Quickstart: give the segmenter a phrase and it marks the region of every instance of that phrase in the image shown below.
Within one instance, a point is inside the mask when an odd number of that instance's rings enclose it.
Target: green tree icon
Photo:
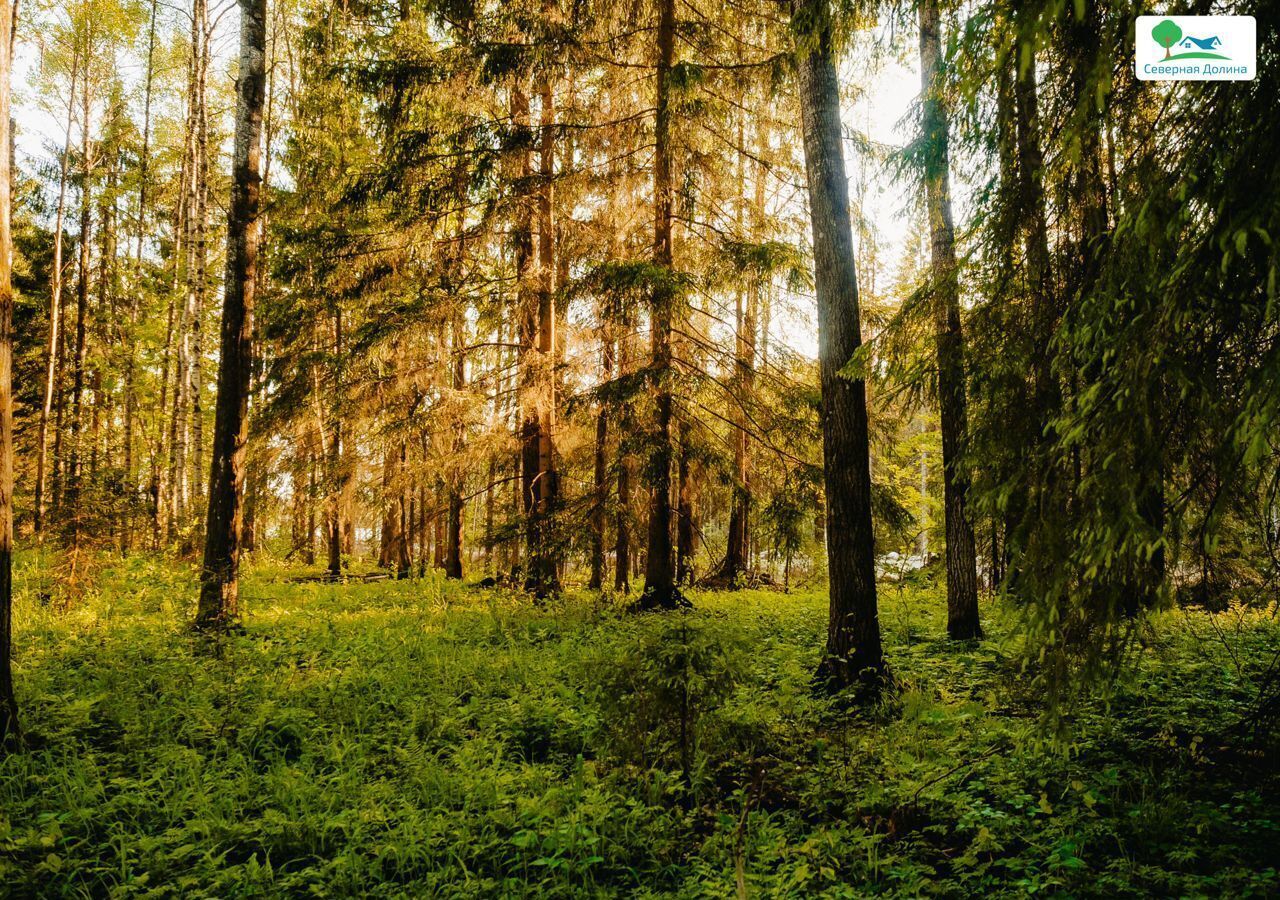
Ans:
[[[1166,49],[1165,59],[1171,58],[1170,48],[1182,38],[1183,33],[1177,24],[1170,20],[1166,19],[1157,24],[1153,29],[1152,36],[1158,44]]]

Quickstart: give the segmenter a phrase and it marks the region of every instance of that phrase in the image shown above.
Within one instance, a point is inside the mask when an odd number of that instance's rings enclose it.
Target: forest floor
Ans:
[[[140,557],[96,567],[71,597],[49,589],[43,558],[19,559],[15,656],[30,751],[0,760],[0,894],[17,897],[500,896],[855,897],[873,895],[1275,896],[1280,889],[1280,775],[1241,730],[1256,702],[1256,680],[1280,648],[1275,612],[1164,613],[1109,705],[1083,704],[1072,714],[1073,740],[1067,753],[1036,749],[1038,703],[1013,659],[1011,612],[985,602],[989,639],[972,645],[943,639],[942,595],[927,583],[882,589],[882,624],[900,691],[881,706],[861,712],[811,692],[810,679],[826,630],[824,592],[698,594],[692,613],[635,616],[586,593],[542,608],[523,598],[428,580],[337,585],[297,582],[295,571],[258,566],[246,580],[244,631],[218,641],[192,635],[193,571]]]

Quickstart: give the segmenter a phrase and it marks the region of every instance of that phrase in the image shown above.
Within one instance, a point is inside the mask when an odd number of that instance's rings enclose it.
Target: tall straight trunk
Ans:
[[[395,500],[398,484],[399,447],[388,443],[383,452],[382,490],[381,495],[383,510],[379,538],[379,548],[378,565],[383,568],[393,569],[397,563],[398,544],[401,540],[399,504]]]
[[[21,734],[12,674],[12,587],[14,455],[13,438],[13,386],[12,382],[13,340],[12,332],[14,305],[12,285],[10,216],[11,212],[10,95],[13,7],[9,0],[0,1],[0,148],[4,148],[0,155],[0,746],[18,742]]]
[[[395,556],[396,577],[402,580],[411,576],[411,561],[410,533],[412,518],[412,509],[411,502],[406,500],[407,494],[405,486],[401,483],[396,490],[396,501],[398,508],[398,520],[399,535]],[[407,442],[401,438],[399,448],[398,471],[403,479],[407,461]]]
[[[60,162],[58,199],[56,207],[52,264],[50,282],[49,331],[45,384],[38,432],[36,478],[34,490],[34,531],[39,534],[43,532],[46,501],[46,477],[48,450],[48,433],[58,376],[59,347],[61,338],[61,320],[64,265],[63,260],[64,226],[75,98],[79,69],[79,46],[73,49],[72,65],[63,148]]]
[[[329,491],[326,506],[327,571],[329,579],[337,581],[341,578],[342,551],[342,499],[345,492],[345,473],[343,469],[344,456],[342,448],[344,433],[341,418],[335,407],[329,410],[330,422],[329,444],[326,456],[327,460]],[[341,392],[342,382],[343,325],[341,309],[335,311],[333,326],[334,354],[334,389],[335,397]]]
[[[260,147],[265,78],[266,0],[240,0],[241,19],[232,192],[227,219],[227,252],[220,354],[201,591],[196,624],[210,628],[236,621],[239,615],[238,577],[242,516],[245,454],[248,431],[248,404],[251,381],[253,320],[260,236],[259,225]]]
[[[920,45],[924,134],[924,180],[931,241],[931,262],[939,408],[941,424],[947,574],[948,634],[955,639],[972,639],[982,635],[979,616],[975,539],[967,507],[968,475],[964,458],[967,424],[964,352],[949,175],[949,118],[945,103],[938,0],[922,0],[919,9]]]
[[[121,337],[112,324],[119,321],[116,305],[116,275],[117,247],[115,205],[111,201],[117,191],[118,177],[117,154],[108,159],[104,189],[99,211],[100,236],[97,289],[97,340],[105,347],[122,344]],[[91,378],[93,402],[91,425],[90,462],[89,470],[95,481],[99,480],[99,460],[109,448],[104,441],[102,422],[105,411],[108,418],[111,410],[106,409],[110,399],[104,391],[103,368],[101,360],[95,360]]]
[[[203,374],[203,323],[208,282],[208,253],[209,141],[207,95],[207,81],[209,62],[209,32],[207,0],[195,0],[196,17],[193,27],[199,30],[194,107],[195,124],[194,181],[194,233],[192,278],[191,349],[189,368],[190,384],[189,388],[191,427],[191,503],[198,508],[203,502],[204,453]]]
[[[615,574],[614,585],[616,592],[624,594],[629,593],[633,560],[631,550],[632,492],[634,478],[634,460],[627,447],[627,436],[632,424],[630,412],[625,403],[620,410],[618,449],[617,505],[615,520]],[[618,362],[619,376],[625,376],[631,372],[631,342],[625,323],[618,341]]]
[[[658,11],[655,124],[654,177],[654,227],[653,260],[661,281],[654,287],[650,305],[651,369],[656,382],[656,410],[649,467],[651,477],[645,587],[639,606],[648,609],[677,607],[682,599],[676,585],[676,574],[671,531],[671,476],[673,399],[671,390],[672,364],[671,334],[673,297],[670,287],[673,262],[672,241],[673,210],[672,143],[670,76],[673,63],[675,38],[675,0],[660,0]]]
[[[447,545],[444,568],[446,577],[459,580],[463,578],[463,543],[464,511],[463,490],[464,476],[459,472],[452,472],[448,480],[446,535]],[[454,318],[451,329],[452,357],[451,387],[456,392],[464,391],[466,383],[464,317],[459,312]],[[453,445],[452,449],[455,456],[463,451],[466,434],[460,416],[454,426]]]
[[[173,298],[170,318],[172,326],[167,332],[165,358],[166,371],[172,361],[171,407],[167,410],[168,454],[166,474],[162,486],[165,499],[165,531],[171,533],[180,528],[185,495],[186,445],[185,415],[189,388],[189,324],[191,304],[190,276],[192,261],[194,203],[192,197],[195,174],[195,150],[193,110],[195,102],[199,30],[193,15],[192,52],[188,67],[187,114],[183,151],[179,175],[179,187],[175,231]]]
[[[559,592],[558,559],[553,523],[559,495],[559,484],[554,455],[554,432],[556,425],[556,374],[557,316],[554,301],[556,266],[555,252],[554,191],[554,172],[556,148],[554,93],[549,76],[544,74],[540,82],[540,128],[538,218],[538,242],[537,347],[539,358],[538,412],[539,416],[538,442],[537,515],[542,533],[538,557],[530,561],[534,596],[545,597]]]
[[[136,365],[135,333],[142,292],[143,250],[146,227],[150,154],[150,136],[155,47],[158,0],[152,0],[144,88],[144,117],[139,168],[139,189],[132,290],[129,294],[124,352],[125,356],[124,387],[125,398],[123,450],[123,474],[127,501],[121,525],[121,552],[126,555],[131,551],[135,501],[138,487],[134,464],[134,432],[137,403],[134,389]]]
[[[826,656],[819,670],[819,678],[838,687],[858,682],[877,684],[884,671],[876,592],[866,391],[864,381],[846,378],[839,373],[861,345],[859,300],[843,151],[835,48],[827,0],[797,0],[792,17],[814,29],[803,38],[798,60],[804,149],[810,204],[818,314],[820,383],[828,531],[827,541],[830,601]]]
[[[314,565],[316,561],[316,530],[317,526],[316,505],[316,500],[318,489],[318,463],[314,449],[314,443],[308,453],[308,485],[306,511],[305,561],[308,566]]]
[[[609,428],[608,408],[602,402],[597,412],[594,460],[593,502],[591,516],[592,537],[591,554],[591,572],[588,587],[598,591],[603,585],[605,576],[606,512],[608,493],[607,477],[608,473],[607,455]],[[601,376],[604,381],[611,379],[613,373],[614,355],[612,335],[601,314]]]
[[[305,556],[307,514],[310,506],[308,485],[310,454],[309,435],[306,416],[299,416],[294,423],[294,435],[292,448],[290,472],[291,492],[291,540],[289,557],[301,555]]]
[[[735,418],[734,465],[735,482],[731,503],[725,559],[718,577],[729,587],[737,585],[750,568],[751,550],[750,518],[753,500],[751,482],[752,445],[745,406],[754,401],[756,340],[756,330],[760,293],[760,276],[751,275],[745,289],[735,292],[735,384],[739,397]],[[765,124],[757,124],[757,156],[751,224],[752,239],[757,242],[763,239],[766,169],[762,159],[769,146]],[[740,204],[745,201],[745,162],[739,157],[739,190]]]
[[[517,198],[514,224],[514,258],[516,274],[517,336],[519,347],[518,373],[520,468],[520,512],[525,521],[526,585],[536,586],[536,570],[541,568],[543,533],[539,511],[539,454],[541,421],[538,406],[539,362],[537,351],[537,297],[530,289],[530,270],[533,259],[532,211],[528,199]],[[526,135],[531,127],[529,99],[518,79],[511,89],[510,103],[513,128]],[[522,183],[528,183],[533,173],[529,151],[521,146],[514,169]]]
[[[54,394],[52,456],[49,467],[49,489],[51,506],[60,509],[65,504],[67,475],[65,429],[67,399],[68,357],[70,350],[70,341],[66,324],[69,317],[69,300],[64,289],[59,302],[60,308],[59,318],[63,326],[60,330],[58,345]]]
[[[697,492],[698,474],[691,458],[690,445],[691,434],[687,421],[683,419],[678,423],[677,504],[676,543],[676,584],[685,585],[694,580],[694,561],[697,545]]]
[[[485,576],[492,577],[494,573],[494,544],[495,482],[497,478],[497,462],[495,457],[491,456],[488,462],[486,478],[484,522],[484,549],[483,554]]]
[[[82,125],[81,148],[82,177],[80,206],[80,226],[76,307],[76,323],[73,365],[71,443],[67,482],[67,505],[70,511],[71,535],[70,542],[73,552],[78,549],[81,523],[82,462],[83,398],[85,385],[86,335],[90,280],[91,195],[92,159],[90,153],[91,109],[92,97],[90,87],[88,48],[91,35],[86,40],[81,102]]]

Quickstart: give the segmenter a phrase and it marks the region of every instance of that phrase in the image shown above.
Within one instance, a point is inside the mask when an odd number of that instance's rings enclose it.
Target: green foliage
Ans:
[[[1178,25],[1171,20],[1165,19],[1158,23],[1152,30],[1152,36],[1159,45],[1167,49],[1171,48],[1182,36],[1182,32]]]
[[[703,747],[715,740],[713,718],[744,673],[743,650],[711,623],[684,610],[670,620],[642,631],[638,640],[623,647],[620,653],[590,661],[584,681],[595,682],[600,711],[599,720],[611,746],[622,760],[646,770],[679,766],[687,786],[696,793],[707,777]]]
[[[502,592],[473,592],[436,579],[348,585],[296,582],[297,571],[262,567],[245,582],[246,631],[212,642],[187,631],[195,573],[139,557],[81,566],[83,591],[46,603],[42,575],[53,559],[20,557],[15,629],[18,687],[35,748],[0,760],[0,881],[10,896],[734,896],[738,870],[750,896],[1022,896],[1271,895],[1276,891],[1276,770],[1241,743],[1235,728],[1259,700],[1254,686],[1280,641],[1273,618],[1244,608],[1165,616],[1111,705],[1080,708],[1077,741],[1067,756],[1036,752],[1034,718],[1040,701],[1017,679],[1016,646],[1008,645],[1012,613],[993,603],[982,610],[991,639],[963,648],[943,639],[944,601],[938,589],[905,585],[884,593],[881,618],[900,693],[880,709],[851,715],[809,687],[827,617],[825,595],[754,591],[696,596],[696,613],[632,616],[574,595],[555,611]],[[681,697],[690,699],[691,768],[696,800],[684,779],[679,736]]]

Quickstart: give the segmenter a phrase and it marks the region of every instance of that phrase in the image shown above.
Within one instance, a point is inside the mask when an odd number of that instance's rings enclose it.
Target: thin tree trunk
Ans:
[[[620,410],[618,453],[617,507],[615,519],[615,573],[614,586],[617,593],[629,594],[633,561],[631,551],[632,488],[634,478],[634,460],[627,447],[627,436],[632,424],[630,412],[627,404],[623,404]],[[619,376],[630,374],[631,366],[630,336],[625,324],[618,342],[618,358]]]
[[[82,172],[76,315],[76,324],[73,366],[71,442],[67,484],[67,505],[70,511],[71,535],[70,543],[73,554],[78,550],[81,524],[82,456],[83,409],[82,405],[85,383],[86,335],[90,279],[90,251],[92,159],[90,153],[91,114],[90,65],[87,47],[92,38],[91,33],[86,39],[86,52],[82,85],[82,125],[81,154]]]
[[[402,538],[399,526],[400,518],[399,504],[395,501],[395,495],[398,488],[398,479],[399,447],[389,444],[384,448],[382,482],[382,497],[383,511],[379,539],[378,565],[383,568],[394,569],[398,560],[398,543]]]
[[[201,593],[196,623],[202,627],[214,627],[234,622],[239,616],[238,571],[248,417],[248,403],[252,369],[253,318],[260,233],[259,228],[260,146],[265,76],[266,0],[240,0],[241,20],[232,193],[227,222],[227,256],[213,448]]]
[[[463,578],[463,547],[464,505],[462,496],[463,490],[463,474],[456,470],[449,475],[446,532],[447,547],[445,558],[445,574],[447,578],[459,580]],[[459,312],[454,318],[451,329],[453,366],[452,373],[452,390],[458,393],[464,390],[466,384],[464,317]],[[453,450],[455,457],[462,452],[466,434],[460,416],[454,427]]]
[[[947,633],[954,639],[970,639],[982,636],[979,617],[975,538],[967,507],[968,477],[964,456],[967,425],[964,352],[949,175],[949,120],[945,102],[938,0],[922,0],[919,9],[921,73],[924,108],[924,180],[931,239],[932,281],[939,407],[942,437],[948,616]]]
[[[79,69],[79,47],[75,46],[73,53],[64,142],[60,163],[58,200],[56,209],[50,289],[48,354],[43,402],[40,417],[37,450],[36,480],[34,490],[34,530],[37,535],[43,533],[46,499],[45,495],[49,423],[52,412],[58,373],[64,267],[63,254],[65,213],[75,95]]]
[[[197,22],[200,32],[199,53],[197,59],[195,161],[195,230],[191,327],[190,383],[191,445],[192,471],[189,482],[192,486],[191,504],[199,509],[204,500],[204,425],[203,402],[203,323],[208,282],[208,255],[209,139],[207,97],[207,77],[209,62],[209,34],[207,0],[196,0]],[[260,187],[260,171],[254,176]]]
[[[841,121],[834,41],[827,0],[797,0],[792,18],[810,25],[815,31],[804,36],[799,61],[800,100],[814,252],[818,315],[821,403],[827,507],[830,610],[826,656],[819,670],[819,679],[839,687],[858,681],[878,685],[884,670],[876,595],[867,409],[864,380],[846,378],[839,373],[861,345],[858,291],[841,132]]]
[[[670,75],[673,63],[675,38],[675,0],[661,0],[658,10],[654,171],[654,234],[653,257],[661,282],[654,286],[650,309],[651,369],[656,382],[656,419],[654,423],[650,464],[650,502],[645,587],[639,606],[650,609],[677,607],[682,599],[677,588],[671,529],[671,477],[673,397],[671,391],[672,364],[671,333],[673,297],[671,288],[673,259],[672,246],[673,194],[671,134]]]
[[[327,453],[329,495],[326,506],[326,524],[328,577],[335,582],[341,578],[342,553],[342,498],[345,491],[342,444],[344,437],[341,419],[336,409],[330,409],[330,435]],[[335,397],[340,393],[342,385],[341,370],[341,358],[343,351],[343,325],[341,311],[337,310],[333,321],[334,356],[334,389]]]
[[[607,450],[609,429],[608,409],[602,402],[597,412],[594,457],[594,479],[593,486],[591,572],[588,587],[598,591],[603,585],[605,576],[606,510],[608,495],[608,482]],[[613,343],[610,331],[604,322],[602,312],[601,337],[601,352],[602,380],[607,381],[613,377]]]
[[[543,533],[539,513],[539,454],[541,421],[538,406],[539,359],[537,353],[537,297],[530,292],[529,271],[533,257],[532,216],[528,199],[517,198],[514,231],[519,357],[519,408],[521,491],[520,511],[525,521],[526,585],[535,586],[535,569],[541,567]],[[530,103],[518,79],[512,86],[510,101],[513,128],[526,134],[530,127]],[[522,183],[528,183],[532,170],[529,152],[521,146],[515,168]]]
[[[13,10],[9,0],[0,3],[0,148],[4,148],[0,156],[0,747],[21,741],[21,732],[12,674],[12,563],[14,528],[13,496],[14,482],[13,410],[13,338],[12,331],[14,307],[11,264],[12,247],[10,225],[11,208],[10,91]]]
[[[143,262],[143,249],[145,237],[150,157],[150,135],[154,62],[158,0],[152,0],[150,16],[144,95],[144,117],[141,153],[139,163],[139,191],[136,242],[133,271],[134,275],[132,290],[129,295],[129,304],[123,352],[126,356],[124,379],[125,402],[123,475],[126,495],[126,508],[122,517],[121,554],[128,554],[131,549],[137,479],[134,470],[134,429],[137,404],[135,392],[136,351],[135,346],[137,317],[141,301]]]

